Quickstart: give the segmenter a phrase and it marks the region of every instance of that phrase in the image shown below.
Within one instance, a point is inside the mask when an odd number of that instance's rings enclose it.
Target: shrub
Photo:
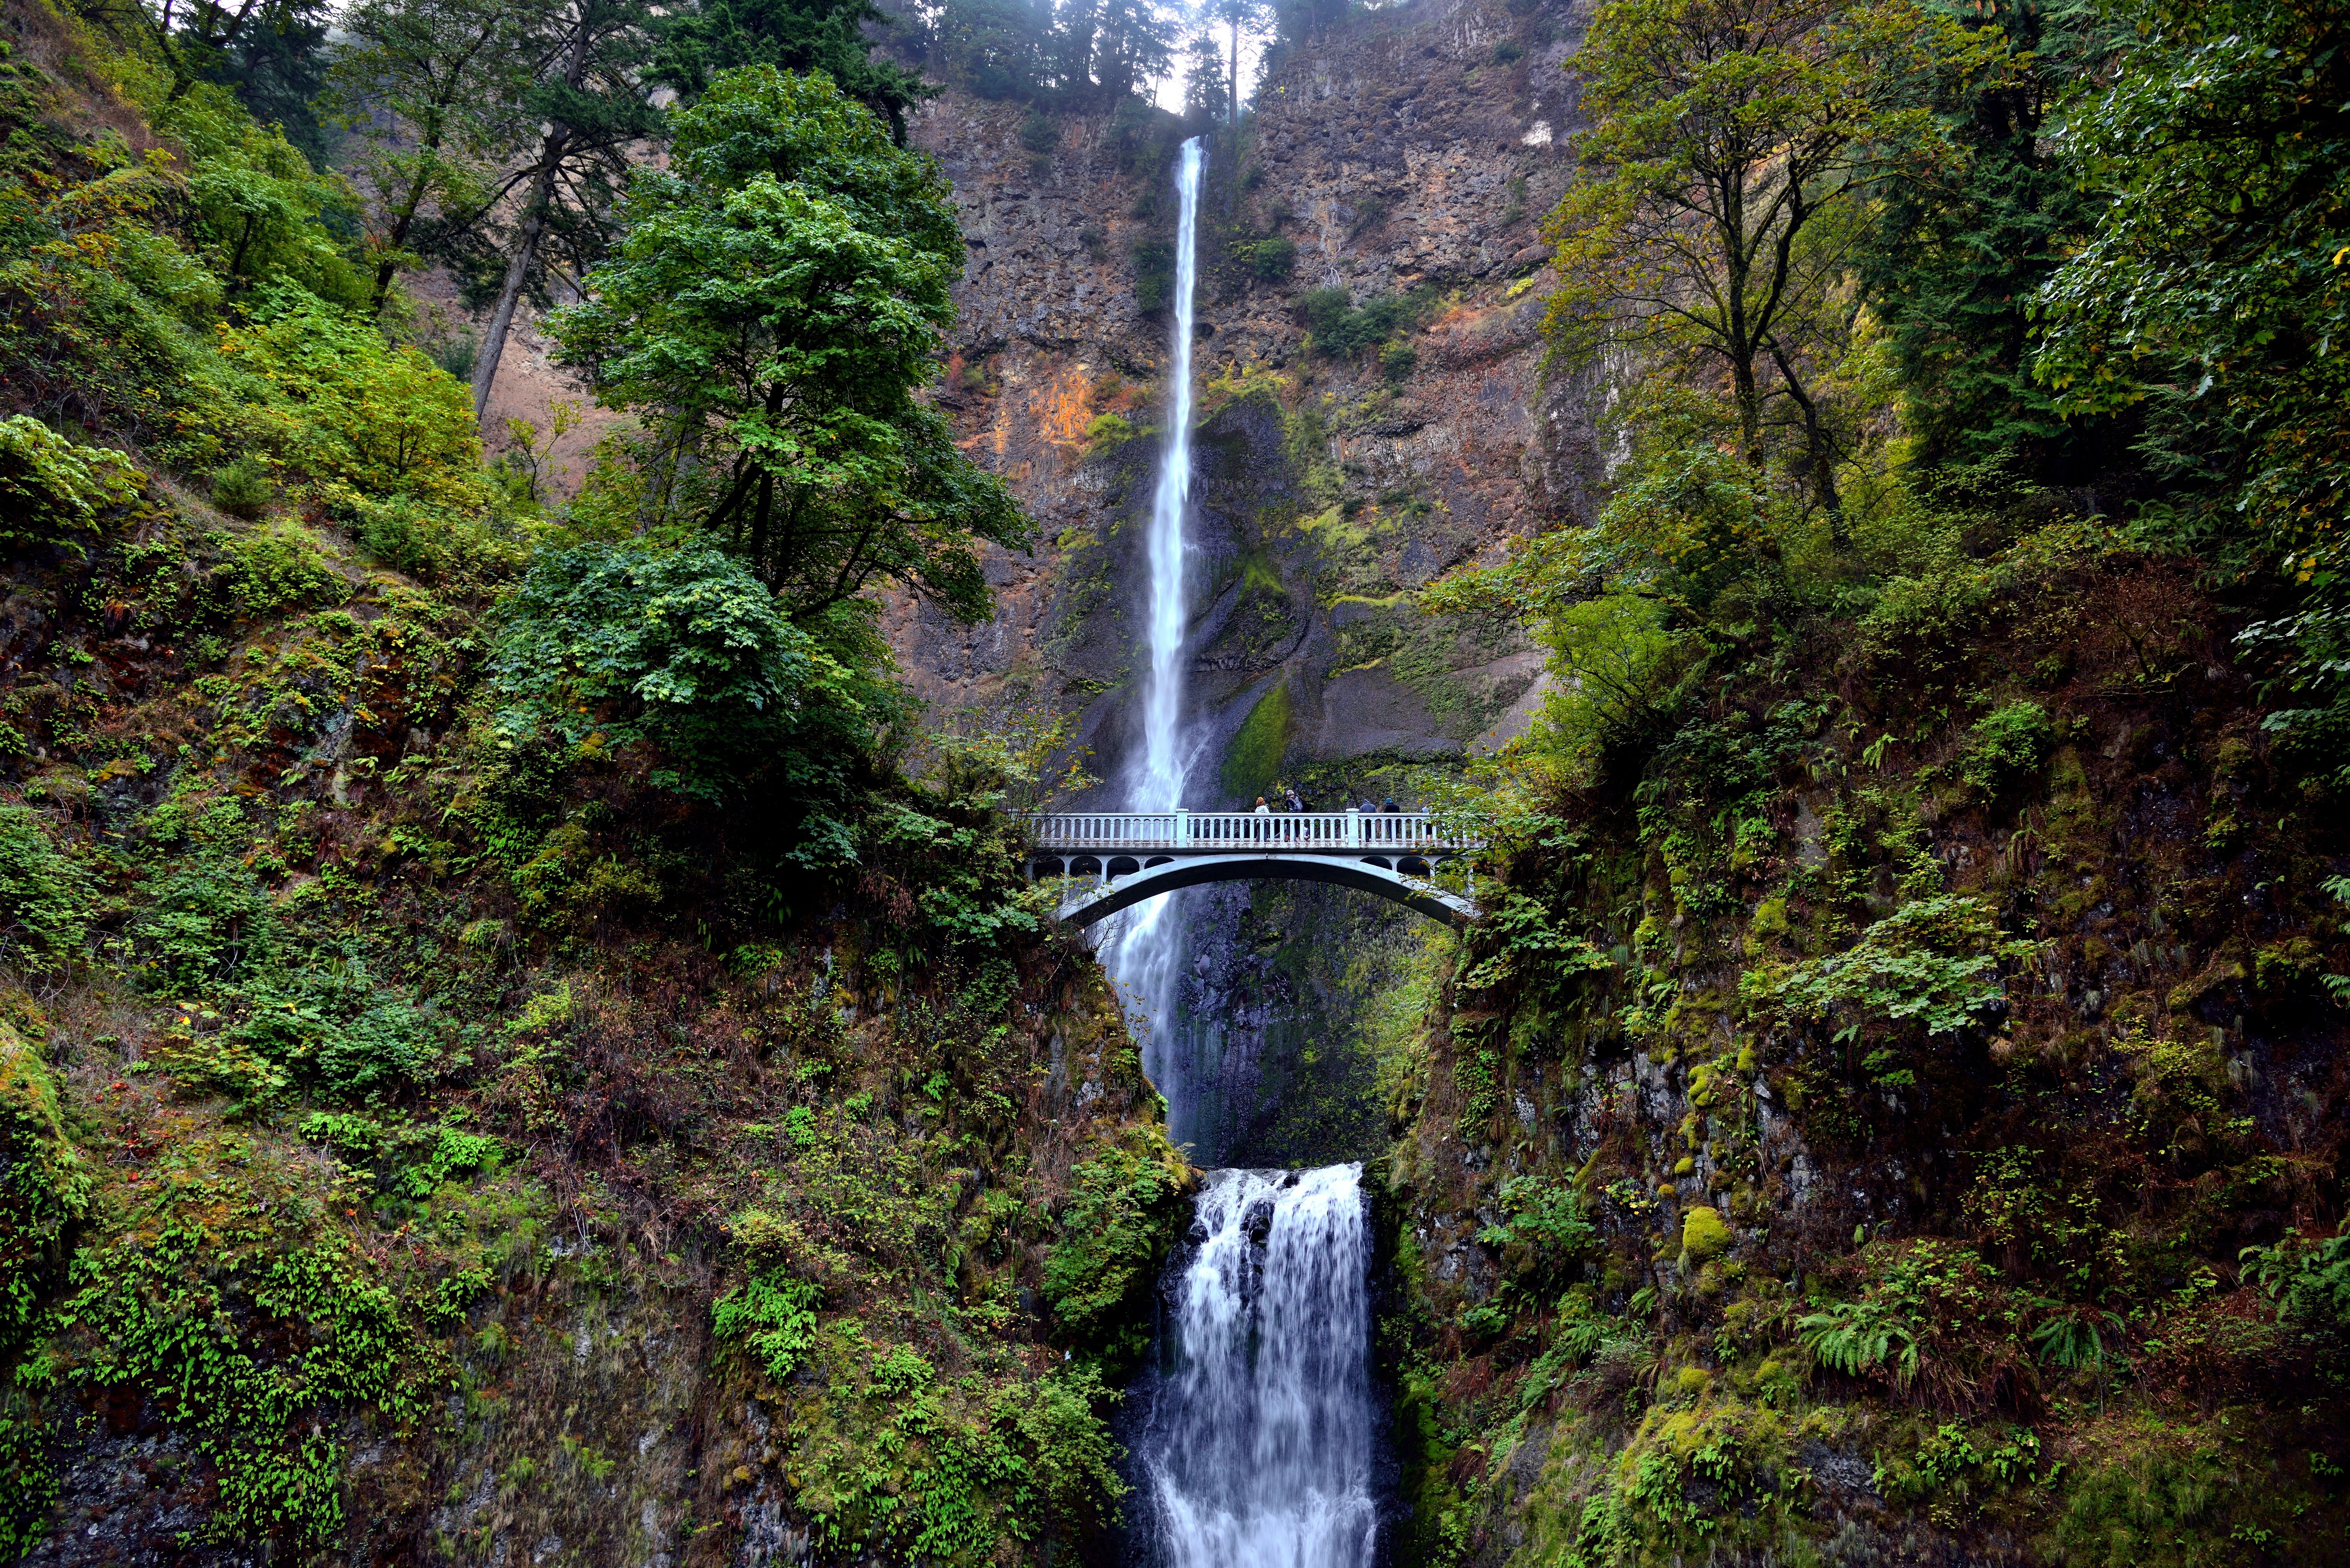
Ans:
[[[1346,287],[1334,286],[1308,290],[1298,301],[1312,336],[1314,351],[1332,357],[1353,357],[1374,348],[1409,326],[1418,313],[1418,304],[1409,296],[1394,294],[1373,296],[1357,306]]]
[[[822,1292],[815,1282],[790,1277],[773,1267],[752,1274],[743,1283],[712,1305],[712,1331],[721,1341],[741,1344],[775,1383],[782,1384],[796,1370],[815,1346],[818,1321],[816,1311]]]
[[[1504,1180],[1496,1195],[1503,1216],[1501,1223],[1485,1226],[1479,1233],[1480,1243],[1501,1250],[1504,1267],[1516,1275],[1551,1287],[1565,1282],[1580,1262],[1594,1251],[1598,1239],[1596,1228],[1583,1212],[1580,1196],[1570,1183],[1548,1181],[1535,1176],[1520,1176]]]
[[[147,990],[174,995],[194,994],[213,983],[265,965],[276,949],[276,927],[269,901],[249,869],[231,860],[206,858],[182,866],[164,880],[150,905],[132,923],[132,935],[142,953],[141,981]]]
[[[2045,710],[2035,701],[2019,701],[2003,705],[1971,727],[1970,742],[1958,766],[1960,779],[1984,799],[1996,799],[2038,773],[2054,744],[2054,732]]]
[[[1523,47],[1513,40],[1503,39],[1495,44],[1492,57],[1494,64],[1506,67],[1524,57]]]
[[[51,537],[63,529],[94,529],[96,511],[123,502],[135,493],[140,476],[122,454],[113,450],[78,446],[28,415],[0,420],[0,541],[28,543]]]
[[[1139,1152],[1113,1146],[1080,1163],[1071,1173],[1071,1194],[1060,1212],[1060,1236],[1046,1257],[1043,1293],[1066,1338],[1115,1362],[1131,1361],[1147,1348],[1149,1313],[1140,1305],[1152,1288],[1180,1216],[1175,1165],[1170,1150]]]
[[[1256,278],[1267,281],[1280,281],[1288,278],[1293,273],[1296,251],[1295,242],[1284,236],[1274,236],[1250,243],[1243,243],[1234,246],[1240,257]]]
[[[494,582],[517,572],[528,556],[522,542],[498,530],[473,513],[406,496],[374,500],[341,485],[330,488],[328,510],[349,529],[358,545],[377,562],[431,583]]]
[[[1133,437],[1133,428],[1128,421],[1115,411],[1096,415],[1086,429],[1087,455],[1095,456],[1107,452]]]
[[[1399,382],[1408,379],[1415,367],[1417,358],[1416,349],[1408,342],[1395,341],[1386,345],[1379,350],[1378,362],[1383,374],[1390,382]]]
[[[1138,309],[1148,316],[1165,309],[1171,300],[1175,275],[1175,257],[1172,244],[1163,239],[1139,239],[1134,243],[1132,253],[1136,266],[1135,296]]]
[[[231,515],[249,520],[259,518],[274,493],[265,465],[257,459],[247,455],[213,471],[211,479],[212,502],[216,508]]]
[[[245,614],[258,617],[289,607],[338,603],[348,596],[348,585],[324,556],[307,530],[290,524],[247,533],[229,545],[229,577],[234,596]]]
[[[488,662],[494,729],[505,745],[548,734],[577,753],[598,754],[629,743],[650,746],[663,758],[654,782],[689,795],[715,799],[737,794],[764,767],[806,743],[830,747],[835,763],[861,742],[873,717],[886,710],[889,694],[806,630],[784,619],[771,592],[733,558],[706,546],[669,552],[596,544],[541,556],[515,597]]]
[[[2002,935],[1989,906],[1966,896],[1944,895],[1910,903],[1866,929],[1846,951],[1790,966],[1767,965],[1746,972],[1741,989],[1748,1002],[1819,1021],[1839,1011],[1898,1023],[1918,1023],[1929,1035],[1955,1033],[2005,995],[1997,966],[2027,961],[2039,951],[2039,943]]]
[[[1033,155],[1047,155],[1058,148],[1061,134],[1059,126],[1051,117],[1033,110],[1024,118],[1019,131],[1019,140],[1022,147]]]
[[[453,505],[480,504],[486,493],[481,471],[482,445],[468,389],[414,347],[389,348],[372,323],[295,289],[282,286],[255,306],[253,325],[223,330],[221,354],[268,381],[296,418],[286,456],[305,471],[374,495],[407,495]]]
[[[85,870],[52,846],[35,812],[24,806],[0,806],[0,938],[19,950],[58,955],[79,947],[86,931],[90,888]]]

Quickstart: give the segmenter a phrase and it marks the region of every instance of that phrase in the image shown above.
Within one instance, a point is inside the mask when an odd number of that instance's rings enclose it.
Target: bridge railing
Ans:
[[[1030,820],[1037,850],[1065,852],[1091,850],[1165,851],[1225,850],[1317,853],[1448,852],[1480,847],[1480,840],[1442,832],[1429,813],[1290,813],[1197,812],[1189,810],[1161,813],[1055,813],[1034,815]]]

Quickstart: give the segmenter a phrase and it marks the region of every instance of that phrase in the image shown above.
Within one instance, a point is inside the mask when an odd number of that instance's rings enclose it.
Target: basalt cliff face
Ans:
[[[1447,568],[1584,508],[1596,453],[1578,388],[1541,377],[1538,222],[1564,178],[1556,142],[1569,103],[1559,63],[1581,32],[1581,8],[1561,5],[1520,17],[1496,3],[1437,1],[1358,20],[1298,50],[1270,72],[1244,130],[1210,132],[1194,367],[1204,418],[1195,480],[1192,711],[1207,740],[1193,776],[1213,770],[1225,797],[1248,797],[1278,780],[1336,787],[1386,762],[1459,752],[1526,697],[1539,663],[1522,643],[1471,639],[1423,621],[1406,597]],[[945,703],[992,701],[1006,688],[1081,710],[1098,773],[1110,779],[1127,745],[1141,576],[1137,514],[1147,508],[1170,356],[1163,279],[1151,267],[1173,224],[1165,163],[1173,144],[1103,116],[1065,118],[1050,153],[1024,151],[1023,107],[947,95],[915,124],[954,182],[970,250],[948,402],[966,446],[1011,483],[1043,530],[1035,554],[990,562],[1000,601],[992,623],[966,629],[910,604],[894,612],[892,636],[927,696]],[[1329,288],[1402,306],[1384,364],[1375,344],[1347,354],[1312,341],[1305,296]]]

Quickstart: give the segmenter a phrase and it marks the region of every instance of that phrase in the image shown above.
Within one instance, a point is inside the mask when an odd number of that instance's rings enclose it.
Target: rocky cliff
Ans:
[[[1315,763],[1359,764],[1457,753],[1524,696],[1538,663],[1522,644],[1467,639],[1418,618],[1404,596],[1507,536],[1578,514],[1595,461],[1590,424],[1574,388],[1540,378],[1537,221],[1561,188],[1556,134],[1567,107],[1558,64],[1579,33],[1578,10],[1469,3],[1414,5],[1355,21],[1277,67],[1242,132],[1211,131],[1195,366],[1205,421],[1198,467],[1193,701],[1221,795],[1239,798]],[[914,132],[952,177],[970,245],[953,379],[944,394],[967,446],[1008,477],[1044,528],[1036,554],[991,562],[1001,601],[992,624],[967,630],[901,606],[892,631],[927,694],[945,703],[989,700],[1007,685],[1086,711],[1086,732],[1107,777],[1128,742],[1120,723],[1133,667],[1139,514],[1147,508],[1170,354],[1163,283],[1151,263],[1171,231],[1171,122],[1067,116],[1051,153],[1029,154],[1019,135],[1027,109],[948,95],[923,114]],[[1387,353],[1314,342],[1306,296],[1326,289],[1397,313]]]

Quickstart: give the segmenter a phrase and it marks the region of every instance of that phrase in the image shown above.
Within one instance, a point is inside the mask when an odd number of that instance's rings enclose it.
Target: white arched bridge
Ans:
[[[1367,890],[1454,925],[1476,919],[1472,881],[1467,895],[1438,887],[1431,878],[1438,863],[1483,847],[1482,840],[1447,833],[1428,813],[1364,812],[1256,814],[1180,810],[1159,813],[1054,813],[1033,815],[1029,875],[1098,880],[1072,892],[1056,912],[1063,922],[1083,926],[1164,892],[1212,882],[1276,877],[1316,881]]]

